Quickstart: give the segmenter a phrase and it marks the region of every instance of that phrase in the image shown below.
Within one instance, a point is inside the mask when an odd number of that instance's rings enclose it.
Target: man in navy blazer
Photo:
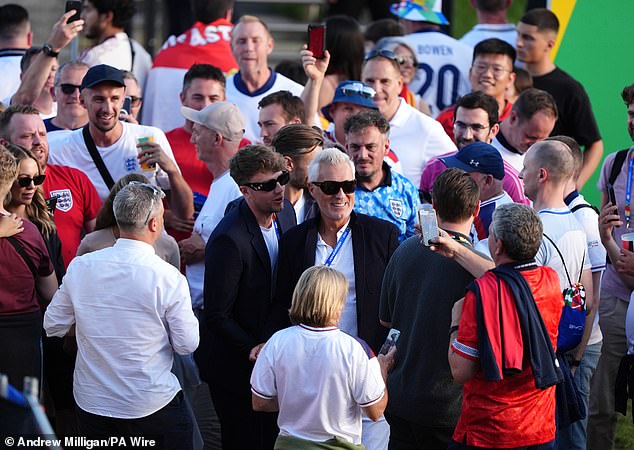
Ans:
[[[235,207],[230,209],[211,235],[205,251],[204,312],[201,321],[201,351],[198,356],[202,376],[209,384],[211,394],[221,427],[223,449],[259,449],[272,448],[278,431],[273,414],[256,413],[252,410],[249,380],[253,365],[249,358],[250,349],[263,340],[263,329],[270,310],[277,263],[278,241],[281,235],[296,224],[295,214],[292,208],[284,208],[284,185],[290,180],[283,157],[263,145],[249,145],[240,150],[230,161],[230,174],[244,196]]]
[[[390,258],[398,245],[399,231],[395,225],[384,220],[353,212],[355,187],[354,164],[346,154],[331,147],[319,153],[311,163],[308,174],[310,193],[320,208],[317,216],[302,223],[285,234],[280,243],[275,303],[269,324],[268,332],[290,325],[288,313],[294,288],[304,270],[314,265],[325,264],[343,273],[348,280],[349,290],[338,327],[347,333],[366,341],[377,354],[389,331],[379,323],[379,303],[383,274]],[[365,422],[362,439],[367,448],[381,448],[383,441],[387,449],[387,436],[384,428],[388,425],[384,421],[376,426],[378,431],[368,442]]]

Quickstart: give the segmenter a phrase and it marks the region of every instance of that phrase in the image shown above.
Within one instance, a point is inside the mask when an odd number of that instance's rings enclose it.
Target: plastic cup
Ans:
[[[630,251],[634,251],[634,232],[629,232],[631,233],[626,233],[621,236],[622,248]]]

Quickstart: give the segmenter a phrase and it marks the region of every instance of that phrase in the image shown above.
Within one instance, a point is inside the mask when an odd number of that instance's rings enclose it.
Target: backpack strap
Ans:
[[[569,273],[566,266],[564,258],[562,254],[558,248],[553,240],[545,233],[543,233],[543,235],[553,246],[557,252],[560,257],[561,260],[570,286],[574,286],[569,275]],[[579,279],[577,283],[580,283],[583,270],[583,265],[585,261],[586,252],[584,250],[584,252],[581,265],[581,270],[579,274]]]
[[[589,208],[596,212],[598,216],[600,213],[599,209],[595,206],[587,203],[581,203],[571,208],[571,212],[574,213],[582,208]]]
[[[11,245],[13,246],[16,251],[22,258],[27,265],[36,280],[37,278],[37,269],[34,263],[25,250],[21,243],[15,238],[15,237],[11,236],[6,238]]]
[[[616,179],[620,173],[624,162],[627,156],[629,149],[624,149],[617,152],[611,169],[610,175],[608,179],[608,183],[613,186]]]
[[[104,182],[109,190],[111,190],[115,183],[102,158],[97,149],[89,130],[89,125],[83,126],[82,132],[85,144],[91,157],[97,168]]]

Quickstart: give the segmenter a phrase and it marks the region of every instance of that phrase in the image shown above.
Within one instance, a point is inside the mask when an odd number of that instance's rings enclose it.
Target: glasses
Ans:
[[[356,186],[356,180],[340,181],[332,181],[312,182],[312,184],[320,188],[323,193],[327,195],[335,195],[340,192],[340,188],[346,194],[351,194],[355,192]]]
[[[128,185],[138,186],[151,191],[152,195],[152,201],[145,220],[143,226],[147,224],[150,218],[151,214],[154,209],[155,203],[157,201],[161,201],[165,197],[165,193],[161,189],[154,185],[137,181],[129,181]]]
[[[76,90],[80,90],[81,86],[72,84],[70,84],[64,83],[60,85],[61,90],[64,94],[69,95],[73,94]]]
[[[281,175],[274,179],[269,180],[264,182],[244,183],[242,185],[250,188],[256,191],[272,192],[276,188],[278,183],[282,186],[286,185],[289,182],[290,176],[288,171],[283,171]]]
[[[397,55],[393,52],[388,50],[373,50],[368,53],[367,54],[365,58],[365,62],[377,57],[383,57],[397,62],[398,64],[398,59]]]
[[[374,89],[362,83],[351,83],[344,86],[340,89],[341,93],[345,96],[354,96],[359,95],[365,98],[370,99],[374,97],[376,93]]]
[[[499,65],[490,64],[482,63],[473,64],[472,68],[477,75],[481,75],[488,72],[490,68],[495,79],[501,78],[506,72],[512,72],[512,70],[507,69]]]
[[[132,104],[130,105],[135,107],[140,105],[142,100],[142,97],[134,96],[127,96],[127,98],[130,98],[131,103]]]
[[[454,124],[454,128],[457,130],[462,131],[469,129],[471,129],[474,133],[478,133],[489,129],[489,127],[476,123],[468,124],[460,121],[456,121]]]
[[[17,179],[17,181],[20,187],[25,188],[29,187],[32,183],[36,186],[42,185],[45,179],[45,175],[41,174],[31,178],[32,177],[21,177]]]
[[[408,65],[413,66],[415,66],[416,62],[415,58],[411,56],[397,56],[397,58],[396,59],[400,66]]]

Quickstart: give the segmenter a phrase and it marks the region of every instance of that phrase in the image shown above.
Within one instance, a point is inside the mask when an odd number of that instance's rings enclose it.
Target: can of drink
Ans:
[[[622,248],[630,251],[634,251],[634,232],[629,232],[631,233],[626,233],[621,236]]]
[[[140,164],[143,172],[150,171],[156,171],[156,163],[151,163],[144,162]],[[147,137],[142,137],[137,139],[138,144],[150,143],[154,143],[154,136],[149,136]],[[146,146],[138,147],[138,153],[141,154],[144,152],[147,147]]]

